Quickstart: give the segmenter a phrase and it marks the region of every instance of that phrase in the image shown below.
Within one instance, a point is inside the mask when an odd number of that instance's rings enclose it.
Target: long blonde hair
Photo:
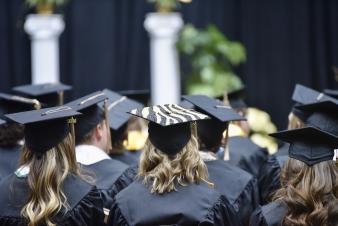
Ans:
[[[64,140],[56,146],[39,156],[35,154],[24,145],[20,161],[20,165],[29,165],[30,171],[27,177],[28,184],[31,191],[29,195],[28,201],[21,211],[21,213],[29,222],[28,226],[35,226],[43,224],[50,226],[56,225],[52,223],[51,218],[63,208],[68,209],[67,199],[62,190],[63,183],[69,173],[76,175],[80,175],[79,168],[76,162],[76,159],[74,147],[74,142],[71,135],[69,133]]]
[[[194,183],[205,182],[209,184],[210,187],[214,185],[208,181],[208,170],[198,151],[198,144],[196,136],[196,131],[195,129],[189,141],[186,145],[180,152],[173,156],[166,155],[155,147],[148,139],[141,157],[138,175],[140,177],[144,177],[144,183],[147,184],[151,183],[151,193],[155,193],[162,194],[176,190],[175,184],[186,186],[190,183]]]
[[[305,125],[303,121],[297,116],[292,112],[291,112],[288,117],[288,129],[296,129],[303,128]]]
[[[288,226],[330,226],[338,224],[337,218],[338,214],[338,210],[336,206],[338,205],[338,169],[333,161],[326,161],[310,166],[298,160],[290,158],[286,162],[281,173],[281,188],[275,194],[273,199],[283,201],[287,206],[288,210],[286,215],[283,220],[283,225]]]

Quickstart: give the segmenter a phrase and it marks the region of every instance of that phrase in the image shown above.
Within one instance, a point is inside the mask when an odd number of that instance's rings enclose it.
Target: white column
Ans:
[[[59,36],[63,31],[65,26],[63,18],[61,15],[46,15],[32,14],[27,16],[24,26],[25,31],[30,35],[31,41],[31,49],[32,71],[32,84],[51,83],[57,83],[60,81],[59,68]]]
[[[183,24],[182,16],[178,13],[148,13],[144,25],[150,36],[151,78],[151,84],[152,104],[180,103],[180,79],[178,55],[176,48],[176,43],[178,38],[178,34]]]

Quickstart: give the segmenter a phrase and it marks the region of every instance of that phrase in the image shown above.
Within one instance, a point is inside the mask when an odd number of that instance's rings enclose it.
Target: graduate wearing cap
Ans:
[[[128,132],[128,123],[132,115],[127,113],[133,109],[138,108],[142,108],[144,105],[136,101],[130,99],[125,96],[122,96],[115,92],[106,89],[102,91],[104,92],[108,99],[107,105],[108,111],[109,122],[112,145],[112,148],[109,152],[109,156],[114,159],[118,160],[128,165],[134,165],[138,164],[139,159],[141,151],[137,150],[131,151],[126,150],[123,142],[127,140]]]
[[[223,139],[223,132],[228,129],[229,122],[234,121],[245,120],[245,118],[241,116],[228,106],[224,105],[221,101],[202,95],[195,95],[193,96],[183,96],[183,99],[193,104],[196,110],[208,115],[211,119],[197,122],[197,128],[200,151],[201,156],[208,168],[209,177],[215,184],[215,189],[219,190],[230,202],[234,207],[239,217],[242,221],[243,225],[248,225],[252,211],[259,205],[259,200],[258,185],[256,180],[252,175],[238,167],[232,165],[222,159],[218,159],[216,154],[220,148],[226,149],[226,139]]]
[[[23,126],[15,122],[13,122],[5,118],[5,114],[8,114],[22,111],[26,111],[40,108],[40,104],[38,100],[34,99],[30,99],[19,96],[9,95],[11,94],[0,93],[0,157],[0,179],[3,178],[9,174],[14,172],[18,165],[19,157],[22,145],[24,134],[23,130]]]
[[[60,83],[46,83],[42,84],[30,84],[17,86],[12,88],[12,90],[20,95],[23,95],[30,98],[34,98],[38,100],[42,103],[43,107],[52,107],[56,106],[63,105],[64,101],[64,92],[67,91],[71,90],[72,88],[71,86]]]
[[[249,133],[249,126],[246,120],[232,122],[232,124],[239,126],[244,133],[244,136],[230,136],[227,143],[229,152],[227,159],[231,165],[237,166],[251,174],[257,178],[258,182],[260,202],[262,204],[266,202],[270,193],[278,186],[279,171],[278,162],[275,157],[270,157],[267,150],[257,145],[248,137]],[[245,118],[247,114],[247,106],[244,100],[245,96],[245,88],[243,88],[235,91],[228,94],[227,98],[230,105],[238,114]],[[224,158],[224,152],[221,148],[217,154],[220,158]],[[227,100],[223,101],[227,103]]]
[[[73,124],[77,120],[73,118],[80,114],[67,106],[61,106],[52,108],[9,114],[5,116],[10,120],[24,125],[24,135],[25,143],[20,157],[21,159],[19,167],[16,171],[5,178],[0,183],[0,225],[12,226],[25,225],[61,225],[84,226],[92,226],[103,225],[104,216],[103,209],[103,203],[100,192],[93,186],[84,180],[81,174],[76,160],[74,146],[74,133]]]
[[[271,135],[272,136],[290,144],[289,153],[289,157],[282,171],[281,183],[281,187],[274,196],[274,201],[264,206],[258,208],[253,214],[250,221],[250,226],[269,226],[292,225],[317,226],[318,225],[337,225],[338,221],[337,217],[338,213],[337,204],[338,206],[338,180],[337,182],[338,169],[334,160],[333,162],[334,150],[338,148],[338,137],[320,130],[314,127],[305,127],[303,128],[279,132]]]
[[[77,162],[81,164],[82,168],[86,171],[94,173],[95,185],[101,190],[103,195],[105,208],[110,208],[112,201],[111,189],[113,188],[115,182],[128,167],[128,165],[116,160],[110,158],[108,154],[110,149],[110,139],[107,114],[105,110],[105,104],[102,108],[98,103],[102,103],[108,98],[102,91],[98,91],[90,94],[66,104],[76,110],[82,113],[82,115],[78,117],[77,122],[75,125],[76,149],[76,156]]]
[[[109,221],[109,225],[220,225],[241,225],[228,200],[216,190],[207,175],[207,168],[199,154],[195,127],[192,122],[210,118],[207,115],[172,104],[166,104],[132,110],[132,114],[149,121],[148,127],[149,137],[145,148],[141,156],[137,179],[130,185],[115,196],[114,203],[110,211]]]

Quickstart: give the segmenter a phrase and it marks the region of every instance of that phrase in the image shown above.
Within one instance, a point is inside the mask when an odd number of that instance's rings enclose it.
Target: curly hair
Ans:
[[[190,183],[206,182],[213,188],[213,184],[208,181],[208,171],[206,166],[199,154],[196,134],[192,134],[190,141],[187,144],[180,152],[173,156],[166,155],[155,147],[148,139],[141,157],[138,175],[140,177],[144,177],[144,183],[147,184],[151,183],[151,193],[155,193],[162,194],[176,190],[175,185],[186,186]]]
[[[310,166],[298,160],[290,158],[286,162],[281,174],[281,187],[274,195],[273,199],[282,201],[286,204],[288,209],[282,225],[289,226],[329,226],[338,225],[338,198],[338,169],[333,161],[326,161]]]
[[[22,140],[24,137],[24,126],[17,123],[6,123],[0,126],[0,147],[12,147],[18,144],[18,141]]]
[[[41,158],[37,157],[32,150],[30,150],[24,145],[20,161],[20,165],[26,165],[30,166],[30,171],[27,180],[31,191],[26,204],[21,211],[21,213],[29,222],[28,226],[35,226],[40,225],[55,226],[51,219],[63,208],[68,209],[67,199],[62,190],[63,183],[69,173],[79,176],[81,176],[76,160],[74,148],[74,142],[70,133],[63,141],[43,154]]]

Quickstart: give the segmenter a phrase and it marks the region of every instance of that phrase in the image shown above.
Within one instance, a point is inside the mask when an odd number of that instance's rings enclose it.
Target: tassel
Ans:
[[[68,123],[70,126],[70,130],[73,142],[73,146],[75,151],[75,145],[76,147],[75,142],[76,144],[75,137],[75,129],[74,124],[76,123],[76,119],[74,117],[70,117],[72,118],[68,119]]]
[[[110,129],[109,123],[108,108],[108,104],[107,100],[105,100],[104,105],[105,120],[108,134],[108,152],[109,154],[112,150],[112,143]]]

